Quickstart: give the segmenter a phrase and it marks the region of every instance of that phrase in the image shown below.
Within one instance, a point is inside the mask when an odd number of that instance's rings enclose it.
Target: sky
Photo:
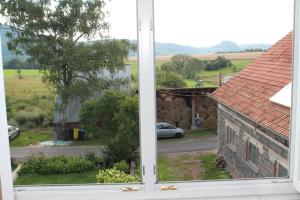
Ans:
[[[155,10],[154,8],[155,38],[156,42],[169,43],[174,43],[199,47],[208,47],[220,43],[221,41],[228,40],[241,44],[252,44],[256,43],[273,44],[293,29],[293,0],[154,0]],[[112,38],[137,40],[136,25],[136,0],[107,0],[107,8],[110,13],[108,19],[111,25],[110,34]]]
[[[156,42],[173,43],[198,47],[205,47],[212,46],[224,40],[230,40],[240,44],[251,44],[256,43],[273,44],[293,29],[293,0],[154,0],[155,7],[154,11],[155,35]],[[111,24],[110,34],[114,38],[137,39],[136,28],[136,0],[112,0],[107,5],[110,12],[109,20]]]

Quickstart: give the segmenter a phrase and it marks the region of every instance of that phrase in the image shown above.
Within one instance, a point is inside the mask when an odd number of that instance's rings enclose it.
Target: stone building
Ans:
[[[289,95],[280,98],[284,101],[274,99],[291,81],[292,49],[292,33],[289,34],[272,46],[270,49],[254,60],[239,73],[219,88],[210,96],[218,102],[218,136],[219,142],[218,149],[218,153],[222,155],[226,162],[228,171],[236,178],[279,177],[283,177],[288,175],[288,155],[289,143],[290,121],[290,105],[283,102],[290,101],[290,95],[291,91],[289,88]]]

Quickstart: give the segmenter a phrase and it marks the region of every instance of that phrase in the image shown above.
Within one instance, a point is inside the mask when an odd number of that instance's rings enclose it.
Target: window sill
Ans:
[[[220,181],[215,182],[207,181],[202,182],[180,183],[156,184],[153,190],[146,191],[144,185],[135,185],[141,189],[136,192],[121,192],[122,185],[98,185],[58,186],[23,187],[15,187],[15,199],[20,200],[41,200],[39,199],[48,200],[72,200],[87,199],[91,200],[106,199],[120,199],[121,196],[123,200],[170,199],[180,199],[214,197],[232,197],[258,195],[274,195],[297,194],[292,185],[289,179],[263,179],[259,180],[248,180]],[[176,185],[177,189],[172,191],[160,191],[160,187],[165,185]]]

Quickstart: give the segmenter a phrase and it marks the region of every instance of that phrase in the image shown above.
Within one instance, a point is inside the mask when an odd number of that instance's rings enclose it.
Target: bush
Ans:
[[[107,169],[105,170],[100,170],[96,177],[98,183],[127,183],[138,182],[140,181],[139,177],[135,176],[132,176],[125,173],[119,170],[115,169]]]
[[[18,111],[14,114],[15,118],[15,119],[19,125],[25,125],[29,123],[33,125],[34,126],[38,126],[43,124],[44,120],[48,119],[47,118],[47,114],[46,112],[41,110],[37,108],[35,108],[31,111],[23,110]]]
[[[156,81],[158,89],[159,88],[182,88],[186,86],[186,84],[183,79],[181,75],[174,73],[175,72],[165,71],[157,70],[156,77],[157,81]]]
[[[85,158],[90,161],[94,163],[94,164],[98,169],[103,168],[104,164],[103,159],[102,157],[96,157],[95,153],[94,152],[90,152],[86,154]]]
[[[8,125],[12,126],[19,127],[19,125],[15,120],[11,118],[10,120],[9,118]]]
[[[206,66],[206,70],[216,70],[230,66],[232,66],[232,65],[231,61],[227,59],[223,56],[219,56],[214,60],[212,60],[208,62]]]
[[[91,100],[86,101],[80,111],[81,125],[89,131],[94,133],[94,136],[99,135],[103,136],[106,147],[104,151],[104,163],[106,167],[111,168],[114,163],[124,160],[129,163],[131,160],[135,160],[138,156],[137,150],[139,146],[139,119],[138,100],[136,96],[130,96],[120,92],[108,91],[102,96]],[[100,116],[106,116],[104,117],[98,117]]]
[[[72,157],[60,156],[48,158],[43,155],[38,155],[40,156],[32,156],[27,160],[22,163],[22,166],[19,172],[19,176],[26,175],[35,174],[42,175],[59,174],[80,173],[89,171],[96,168],[94,163],[93,162],[88,160],[81,157]]]
[[[117,170],[121,171],[128,174],[130,172],[130,168],[129,164],[125,161],[124,160],[119,162],[114,163],[113,168]]]

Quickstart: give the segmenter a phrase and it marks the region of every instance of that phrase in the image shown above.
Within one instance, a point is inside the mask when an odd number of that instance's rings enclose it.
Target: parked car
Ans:
[[[180,128],[178,128],[170,124],[164,122],[160,122],[158,123],[157,124],[157,138],[161,138],[172,137],[180,138],[183,137],[184,133],[184,130]]]
[[[8,131],[9,139],[11,140],[15,138],[20,135],[20,131],[19,128],[12,126],[8,126]]]

